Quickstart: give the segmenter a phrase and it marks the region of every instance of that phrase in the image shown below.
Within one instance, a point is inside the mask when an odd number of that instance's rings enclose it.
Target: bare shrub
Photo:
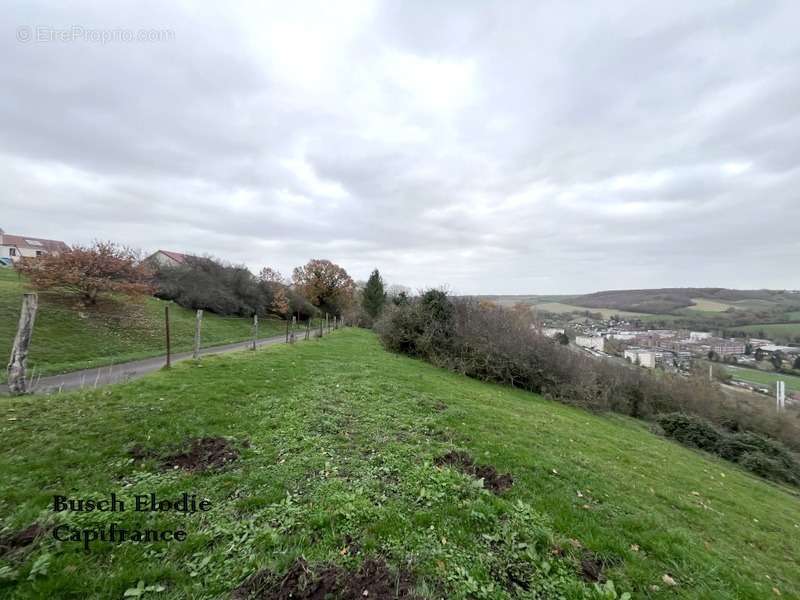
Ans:
[[[555,400],[597,411],[613,411],[638,418],[653,419],[661,413],[678,412],[699,416],[719,426],[736,431],[749,430],[774,437],[795,450],[800,449],[800,420],[792,412],[779,419],[772,414],[766,403],[731,403],[716,384],[699,375],[685,377],[664,373],[656,374],[607,360],[595,359],[541,335],[533,328],[529,311],[509,309],[468,298],[451,299],[441,290],[429,290],[413,301],[399,305],[388,306],[374,327],[387,349],[418,357],[476,379],[501,383],[542,394]]]

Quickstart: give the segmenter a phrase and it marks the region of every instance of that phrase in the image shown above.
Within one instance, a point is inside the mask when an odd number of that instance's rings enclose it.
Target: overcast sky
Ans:
[[[800,2],[749,2],[491,2],[441,1],[228,3],[108,2],[5,2],[0,21],[0,224],[6,232],[84,243],[106,238],[152,251],[159,248],[216,256],[257,269],[268,265],[286,272],[312,258],[331,258],[360,280],[377,266],[388,281],[418,288],[445,284],[460,293],[569,293],[618,288],[711,285],[745,288],[800,288]],[[143,29],[152,41],[129,40]]]

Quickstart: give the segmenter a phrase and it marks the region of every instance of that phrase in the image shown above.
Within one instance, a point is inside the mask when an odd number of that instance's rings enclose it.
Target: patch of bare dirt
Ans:
[[[46,529],[37,523],[34,523],[25,528],[0,539],[0,556],[16,549],[31,545],[35,540],[46,532]]]
[[[478,479],[483,479],[485,488],[496,494],[498,494],[510,488],[513,484],[513,477],[509,474],[500,474],[494,466],[476,464],[471,456],[467,453],[463,451],[451,451],[446,454],[436,459],[434,463],[438,466],[451,466],[469,475]]]
[[[205,437],[191,440],[188,450],[164,457],[161,461],[162,468],[172,469],[179,468],[191,472],[219,469],[238,459],[240,451],[228,440],[221,437]],[[248,442],[243,442],[244,447],[248,447]]]
[[[601,582],[605,581],[603,570],[605,566],[604,562],[592,552],[587,550],[583,554],[580,564],[581,570],[581,575],[587,582]]]
[[[142,461],[155,456],[154,452],[148,450],[143,446],[138,443],[132,447],[128,450],[128,454],[136,461]]]
[[[410,574],[402,571],[396,574],[392,573],[383,559],[369,558],[355,571],[350,571],[338,566],[327,564],[312,568],[302,559],[298,559],[282,577],[266,570],[255,573],[232,592],[232,600],[327,600],[331,599],[344,600],[393,600],[397,599],[420,600],[411,591],[413,580]]]

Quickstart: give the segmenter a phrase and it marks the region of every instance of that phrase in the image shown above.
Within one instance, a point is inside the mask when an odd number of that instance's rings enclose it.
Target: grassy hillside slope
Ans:
[[[76,309],[74,300],[62,298],[50,293],[41,293],[28,365],[37,374],[52,374],[117,363],[163,354],[165,350],[164,331],[164,304],[170,304],[171,339],[173,351],[183,351],[192,349],[195,323],[195,313],[182,307],[153,298],[140,302],[101,302],[95,310]],[[0,269],[0,357],[4,366],[10,353],[17,326],[24,284],[12,269]],[[205,312],[202,329],[202,346],[210,346],[245,340],[253,336],[250,318],[222,317]],[[262,320],[259,326],[260,336],[279,335],[284,330],[285,322],[277,320]],[[4,367],[0,374],[0,382],[5,381],[6,373]]]
[[[318,340],[184,363],[134,383],[55,397],[0,398],[0,539],[36,521],[45,525],[67,522],[87,527],[115,522],[125,527],[186,528],[189,538],[183,542],[114,545],[97,541],[85,555],[76,543],[55,543],[47,533],[35,543],[0,557],[0,591],[20,597],[118,597],[141,581],[155,590],[145,597],[210,598],[228,593],[258,569],[269,569],[261,583],[278,581],[298,556],[306,557],[312,578],[322,562],[354,568],[368,556],[384,555],[390,565],[412,573],[421,597],[549,597],[587,597],[591,588],[581,582],[581,561],[604,565],[603,575],[638,598],[755,598],[800,596],[800,544],[800,499],[792,492],[753,477],[731,465],[658,438],[633,421],[588,414],[524,392],[471,380],[414,360],[384,352],[371,332],[347,329]],[[153,492],[167,499],[184,491],[212,501],[211,512],[186,516],[129,512],[56,515],[47,509],[54,493],[97,498],[114,492],[132,502],[132,495]],[[220,471],[193,472],[161,467],[164,457],[202,436],[226,436],[242,455]],[[433,462],[454,449],[467,451],[478,462],[514,476],[513,486],[498,496],[483,488],[479,480]],[[136,444],[141,461],[134,461],[128,451]],[[664,584],[667,573],[678,585]]]

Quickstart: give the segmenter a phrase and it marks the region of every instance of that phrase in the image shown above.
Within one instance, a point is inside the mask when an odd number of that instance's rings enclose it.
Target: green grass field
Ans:
[[[744,331],[749,333],[754,336],[760,335],[760,332],[764,332],[767,337],[778,342],[785,341],[792,341],[796,339],[800,339],[800,323],[778,323],[776,324],[757,324],[741,326],[737,326],[733,329],[737,331]]]
[[[581,579],[581,559],[599,562],[618,592],[629,591],[637,598],[739,599],[800,596],[800,506],[797,493],[753,477],[737,467],[654,436],[639,422],[590,414],[521,391],[468,379],[422,362],[384,352],[371,332],[347,329],[320,340],[187,362],[129,384],[51,397],[0,398],[0,539],[34,522],[89,528],[116,524],[126,528],[185,529],[189,537],[182,542],[112,544],[96,541],[85,554],[79,542],[57,542],[48,533],[27,547],[0,556],[0,594],[20,598],[120,598],[140,582],[146,598],[223,598],[253,572],[268,568],[273,583],[302,555],[308,563],[311,577],[327,562],[354,569],[368,556],[383,556],[391,567],[411,573],[421,598],[607,598]],[[211,512],[185,516],[162,513],[51,513],[52,494],[100,498],[113,492],[130,503],[135,493],[174,498],[183,491],[211,501]],[[160,468],[159,458],[202,436],[226,436],[242,453],[240,458],[221,471],[195,472]],[[483,488],[480,480],[433,462],[453,448],[469,452],[476,461],[513,476],[513,486],[498,496]],[[128,451],[138,443],[150,458],[135,463]]]
[[[164,353],[164,307],[167,302],[152,298],[136,303],[125,302],[103,303],[95,310],[77,309],[74,302],[49,293],[41,293],[28,364],[30,372],[43,375],[71,371],[139,359]],[[24,286],[12,269],[0,269],[0,354],[7,361],[16,331]],[[245,340],[252,336],[251,319],[223,317],[205,312],[202,327],[202,346],[210,346]],[[192,349],[196,314],[170,302],[171,337],[173,350],[177,352]],[[263,319],[259,325],[259,334],[264,336],[281,333],[286,325],[283,321]],[[0,382],[5,381],[6,373],[2,368]]]
[[[614,315],[618,315],[622,317],[627,317],[636,318],[644,316],[646,314],[606,308],[589,308],[566,304],[559,302],[546,302],[533,305],[536,309],[553,313],[560,314],[572,312],[579,312],[583,313],[587,311],[593,313],[598,313],[602,314],[603,318],[607,319]]]
[[[730,304],[703,298],[692,298],[693,305],[688,309],[691,310],[706,312],[724,312],[731,308],[735,308],[734,304]]]
[[[780,374],[773,372],[725,365],[725,369],[736,379],[756,384],[771,385],[780,380],[785,381],[787,393],[791,391],[800,391],[800,377],[791,375]]]

